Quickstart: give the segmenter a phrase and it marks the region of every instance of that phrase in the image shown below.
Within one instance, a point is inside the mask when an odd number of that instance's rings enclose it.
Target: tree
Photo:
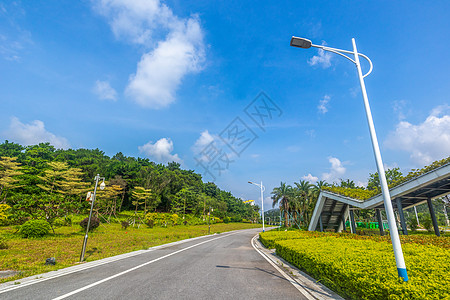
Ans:
[[[385,171],[385,174],[388,185],[402,178],[403,178],[403,176],[399,168],[392,168],[394,169],[389,169]],[[376,189],[380,190],[380,185],[379,176],[378,172],[377,172],[373,174],[369,173],[369,175],[367,189],[372,190],[376,190]]]
[[[303,218],[303,222],[304,221],[307,226],[309,222],[308,219],[308,209],[310,204],[310,200],[312,193],[312,187],[314,186],[307,181],[305,180],[300,180],[297,184],[297,182],[294,183],[299,193],[300,207],[300,214]]]
[[[81,169],[75,168],[69,168],[68,164],[63,162],[49,162],[48,165],[49,169],[46,169],[43,176],[38,176],[42,183],[36,185],[47,193],[41,196],[45,201],[42,209],[45,214],[45,217],[52,227],[53,232],[53,221],[65,212],[67,214],[72,207],[73,203],[73,197],[81,194],[87,192],[87,187],[89,184],[81,181],[81,176],[82,174]]]
[[[288,219],[289,201],[292,196],[292,187],[283,182],[281,182],[279,187],[275,187],[272,192],[272,201],[273,199],[272,207],[275,207],[276,204],[279,204],[279,206],[284,213],[285,221],[285,227],[288,227]]]
[[[6,198],[7,190],[18,187],[17,183],[19,181],[16,177],[23,174],[20,164],[16,161],[18,157],[0,157],[0,195],[1,197],[4,193],[3,202]]]

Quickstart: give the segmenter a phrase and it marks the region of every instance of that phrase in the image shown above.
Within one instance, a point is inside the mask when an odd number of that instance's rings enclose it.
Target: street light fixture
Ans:
[[[93,196],[92,198],[90,211],[88,221],[86,232],[83,243],[82,250],[80,257],[80,262],[83,262],[87,243],[88,237],[88,233],[90,225],[93,209],[94,203],[96,198],[96,194],[98,183],[99,180],[102,179],[102,183],[100,184],[100,188],[102,191],[105,187],[105,178],[100,176],[98,173],[95,178],[95,184]],[[88,194],[89,196],[88,197],[90,198],[89,192]]]
[[[260,187],[261,193],[261,208],[262,220],[263,228],[263,232],[265,232],[264,215],[263,199],[263,193],[265,189],[265,187],[263,185],[262,180],[260,184],[255,183],[250,181],[247,182],[254,185]]]
[[[369,128],[373,149],[381,186],[383,198],[389,226],[391,239],[399,277],[402,277],[406,283],[408,280],[407,272],[400,241],[389,191],[377,138],[366,90],[364,80],[364,78],[372,72],[373,65],[370,59],[363,54],[357,52],[356,43],[354,38],[352,37],[353,51],[344,50],[335,48],[328,47],[321,45],[314,45],[310,40],[293,36],[289,45],[302,48],[308,48],[313,47],[338,54],[353,62],[356,66],[362,92],[367,120]],[[363,76],[359,59],[360,56],[366,59],[370,65],[369,71]],[[353,59],[343,53],[353,54],[354,58]]]

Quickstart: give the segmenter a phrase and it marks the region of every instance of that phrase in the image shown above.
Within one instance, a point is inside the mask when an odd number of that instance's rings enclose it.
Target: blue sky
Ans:
[[[360,89],[354,65],[339,56],[312,48],[305,50],[288,46],[291,36],[307,37],[315,43],[351,51],[351,38],[355,38],[359,51],[370,57],[375,69],[365,80],[384,163],[389,167],[399,167],[405,172],[450,155],[450,59],[447,54],[450,44],[450,2],[443,1],[261,1],[256,5],[254,1],[103,1],[3,1],[0,6],[0,138],[26,145],[49,141],[58,148],[99,148],[111,156],[118,152],[131,156],[147,157],[157,162],[178,161],[184,167],[204,174],[204,181],[215,181],[219,187],[245,199],[258,199],[260,190],[246,181],[262,181],[266,187],[265,210],[270,208],[269,192],[282,181],[292,184],[302,179],[336,181],[347,178],[364,185],[370,173],[376,172]],[[256,106],[265,117],[261,119],[251,113]]]

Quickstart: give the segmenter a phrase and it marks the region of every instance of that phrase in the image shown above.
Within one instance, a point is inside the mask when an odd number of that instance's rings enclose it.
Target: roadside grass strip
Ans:
[[[260,235],[261,241],[268,247],[274,246],[277,254],[307,273],[344,297],[352,299],[450,299],[450,250],[447,243],[443,246],[436,246],[437,242],[432,242],[433,238],[417,236],[405,237],[408,241],[402,245],[409,276],[409,281],[405,283],[398,277],[391,243],[383,237],[363,237],[347,234],[334,234],[314,232],[291,232],[267,232]],[[443,239],[448,242],[448,238]],[[293,238],[289,239],[290,234]]]

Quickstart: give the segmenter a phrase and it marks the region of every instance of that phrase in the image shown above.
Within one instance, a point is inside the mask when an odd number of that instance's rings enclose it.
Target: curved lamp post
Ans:
[[[248,183],[255,185],[259,187],[260,187],[261,193],[261,201],[262,207],[261,205],[262,220],[263,228],[263,232],[265,232],[264,217],[263,198],[264,200],[263,195],[263,193],[265,189],[265,188],[262,183],[262,181],[261,180],[261,184],[253,183],[255,182],[248,181]]]
[[[93,210],[94,203],[96,198],[96,194],[98,183],[99,180],[102,179],[102,183],[100,184],[100,188],[102,191],[105,187],[105,178],[100,176],[98,173],[95,178],[95,184],[94,191],[91,202],[91,206],[88,221],[86,232],[83,243],[82,250],[80,257],[80,262],[83,262],[86,247],[88,238],[88,233]],[[90,196],[88,192],[88,196],[90,199]]]
[[[383,198],[389,226],[391,239],[399,277],[402,277],[405,282],[408,281],[407,272],[400,241],[390,196],[380,151],[374,126],[364,81],[364,78],[372,72],[373,65],[370,59],[365,55],[357,52],[356,44],[354,38],[352,39],[353,51],[332,48],[321,45],[314,45],[310,40],[293,36],[291,39],[290,44],[292,46],[306,49],[312,47],[318,48],[327,51],[332,52],[344,57],[354,63],[356,66],[362,92],[367,120],[369,127],[370,134],[376,163],[380,180]],[[360,56],[366,59],[370,65],[369,71],[363,76],[359,59]],[[355,57],[353,59],[345,54],[351,54]]]

